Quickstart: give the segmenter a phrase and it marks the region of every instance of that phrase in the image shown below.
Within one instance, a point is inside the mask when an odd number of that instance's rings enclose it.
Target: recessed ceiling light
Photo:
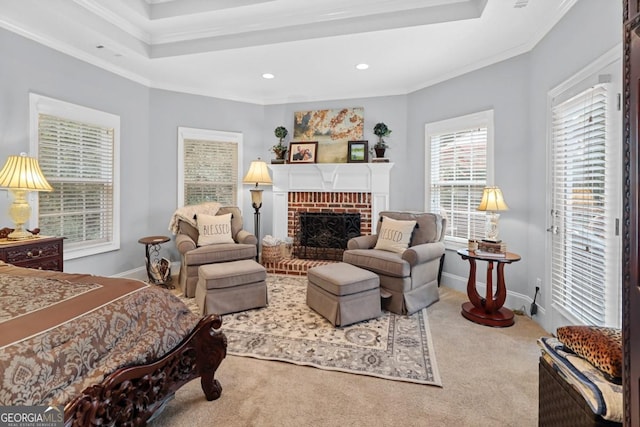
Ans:
[[[266,73],[262,74],[262,76],[264,79],[271,79],[275,78],[275,75],[270,73]]]
[[[365,70],[369,68],[369,65],[365,63],[359,63],[361,64],[357,64],[356,67],[359,70]]]

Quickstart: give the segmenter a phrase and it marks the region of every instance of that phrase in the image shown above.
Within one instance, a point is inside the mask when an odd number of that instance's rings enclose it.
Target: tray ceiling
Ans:
[[[46,0],[5,1],[0,11],[0,26],[105,69],[152,87],[261,104],[271,104],[405,94],[528,51],[558,22],[576,0],[373,0]],[[370,67],[362,72],[354,67],[364,62]],[[276,77],[269,80],[262,78],[262,73],[271,73]]]

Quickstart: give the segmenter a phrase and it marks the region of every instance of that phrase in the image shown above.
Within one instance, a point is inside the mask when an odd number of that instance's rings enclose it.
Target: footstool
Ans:
[[[344,326],[377,317],[381,315],[381,301],[379,283],[379,277],[374,273],[349,264],[340,262],[311,268],[307,272],[308,280],[306,301],[308,306],[327,319],[335,326]]]
[[[210,314],[226,314],[266,306],[267,298],[266,271],[264,267],[253,260],[234,261],[203,265],[198,268],[198,279],[195,296],[196,302],[203,315]]]

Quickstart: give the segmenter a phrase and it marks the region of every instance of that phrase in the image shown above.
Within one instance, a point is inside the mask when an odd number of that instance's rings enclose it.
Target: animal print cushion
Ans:
[[[603,327],[589,326],[565,326],[557,329],[557,336],[564,346],[588,361],[602,372],[610,379],[622,378],[622,337],[620,329]]]

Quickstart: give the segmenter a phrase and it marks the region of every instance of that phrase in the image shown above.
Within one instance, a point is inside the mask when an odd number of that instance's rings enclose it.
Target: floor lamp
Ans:
[[[255,187],[250,189],[251,195],[252,205],[255,210],[254,217],[254,228],[257,239],[257,251],[256,260],[259,261],[260,251],[260,213],[259,211],[262,205],[262,189],[258,188],[259,185],[272,185],[272,181],[269,174],[268,168],[266,163],[259,158],[251,162],[249,169],[243,180],[244,184],[255,184]]]

